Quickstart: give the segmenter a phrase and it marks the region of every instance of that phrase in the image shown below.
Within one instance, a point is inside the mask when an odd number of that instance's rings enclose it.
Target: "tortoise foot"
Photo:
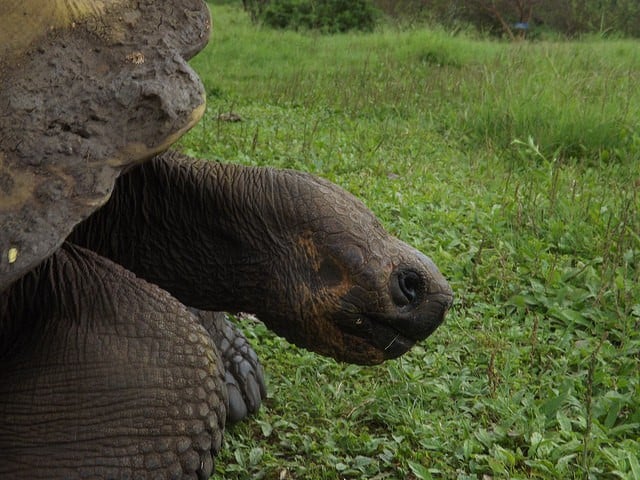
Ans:
[[[225,381],[227,388],[229,400],[227,415],[227,420],[229,424],[237,423],[258,411],[266,394],[266,385],[262,367],[255,352],[242,332],[221,312],[207,312],[192,309],[212,338],[219,351],[225,370]]]

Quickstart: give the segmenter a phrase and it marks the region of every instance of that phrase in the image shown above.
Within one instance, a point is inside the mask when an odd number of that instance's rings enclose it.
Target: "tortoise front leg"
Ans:
[[[208,478],[213,468],[213,457],[220,447],[226,414],[226,401],[219,359],[210,337],[191,313],[171,296],[96,254],[67,244],[39,267],[0,294],[0,383],[0,478],[56,479],[83,478],[164,478]]]

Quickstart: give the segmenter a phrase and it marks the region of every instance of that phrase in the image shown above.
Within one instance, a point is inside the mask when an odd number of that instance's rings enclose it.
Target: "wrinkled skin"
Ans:
[[[356,198],[331,183],[300,172],[222,164],[192,159],[171,151],[133,169],[118,180],[111,201],[76,229],[69,239],[112,260],[171,293],[185,305],[207,310],[242,311],[256,314],[268,327],[297,345],[343,361],[362,364],[375,364],[405,353],[415,342],[426,338],[441,323],[452,300],[452,291],[434,264],[427,257],[387,233],[372,213]]]

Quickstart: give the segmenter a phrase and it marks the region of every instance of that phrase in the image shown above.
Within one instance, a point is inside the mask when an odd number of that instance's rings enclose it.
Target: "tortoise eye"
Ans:
[[[364,263],[364,256],[362,250],[358,246],[354,245],[349,245],[341,252],[344,258],[346,263],[351,267],[359,266]]]
[[[320,277],[325,284],[329,286],[334,286],[342,283],[343,279],[343,271],[334,259],[330,257],[323,259],[318,272]]]

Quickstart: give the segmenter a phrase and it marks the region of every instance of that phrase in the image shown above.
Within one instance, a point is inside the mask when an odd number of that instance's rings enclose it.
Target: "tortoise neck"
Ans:
[[[194,160],[175,152],[169,152],[139,166],[119,178],[109,202],[76,228],[70,238],[74,242],[113,260],[145,279],[168,291],[186,305],[209,310],[246,311],[255,313],[274,280],[272,276],[287,241],[284,234],[288,230],[280,213],[283,209],[276,195],[274,170]]]

